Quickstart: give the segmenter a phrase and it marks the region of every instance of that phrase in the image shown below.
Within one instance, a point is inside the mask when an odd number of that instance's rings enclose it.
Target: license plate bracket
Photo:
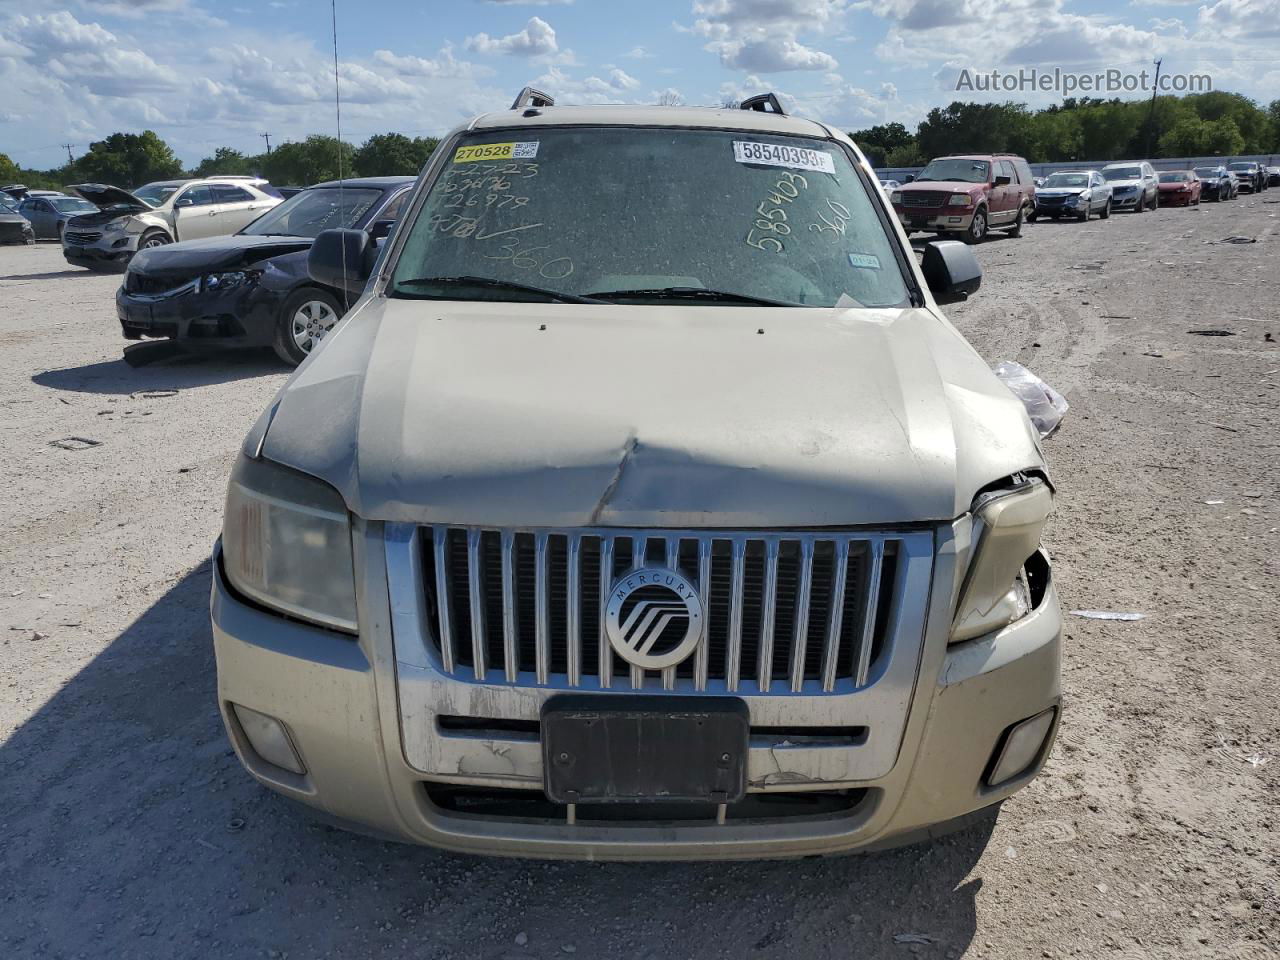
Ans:
[[[746,703],[737,698],[566,694],[550,698],[543,707],[541,719],[545,793],[554,803],[610,803],[683,802],[733,803],[745,795],[750,715]]]

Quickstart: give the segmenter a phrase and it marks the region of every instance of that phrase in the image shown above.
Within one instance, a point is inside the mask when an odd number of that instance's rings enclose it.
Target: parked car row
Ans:
[[[1097,170],[1059,171],[1044,177],[1033,177],[1025,159],[1011,154],[977,154],[940,157],[929,162],[917,178],[899,186],[896,181],[880,180],[908,235],[916,231],[957,235],[967,243],[981,242],[993,228],[1017,237],[1024,222],[1042,218],[1106,219],[1117,209],[1140,213],[1162,206],[1191,206],[1205,199],[1220,201],[1235,198],[1241,189],[1261,192],[1271,183],[1271,170],[1276,172],[1275,183],[1280,184],[1280,169],[1245,161],[1211,167],[1157,172],[1148,161],[1125,161],[1108,164]]]

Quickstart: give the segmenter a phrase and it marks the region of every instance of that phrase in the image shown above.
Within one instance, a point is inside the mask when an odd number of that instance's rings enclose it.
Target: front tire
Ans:
[[[292,366],[297,366],[315,349],[341,318],[343,309],[335,297],[320,289],[309,287],[297,291],[286,300],[278,317],[272,346],[279,358]]]
[[[1105,203],[1103,209],[1099,215],[1099,218],[1104,220],[1109,219],[1111,212],[1111,200],[1109,197]]]
[[[163,231],[158,229],[153,229],[145,232],[139,240],[138,250],[151,249],[169,244],[173,242],[171,238]]]
[[[1007,231],[1007,235],[1011,237],[1020,237],[1026,213],[1026,204],[1019,207],[1014,223]]]
[[[985,239],[987,232],[987,212],[985,207],[979,207],[974,214],[969,228],[964,231],[962,238],[964,242],[971,245],[980,243]]]

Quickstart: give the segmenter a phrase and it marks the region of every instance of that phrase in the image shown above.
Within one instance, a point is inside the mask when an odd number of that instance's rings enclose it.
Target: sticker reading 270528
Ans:
[[[537,156],[539,141],[529,142],[507,142],[483,144],[458,147],[453,159],[454,164],[481,161],[532,159]]]
[[[733,141],[734,159],[740,163],[758,164],[829,173],[834,175],[834,163],[830,154],[823,151],[789,145],[752,141]]]

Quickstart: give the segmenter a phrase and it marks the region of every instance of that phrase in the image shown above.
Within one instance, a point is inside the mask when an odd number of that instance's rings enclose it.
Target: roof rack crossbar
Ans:
[[[554,106],[555,102],[551,96],[530,86],[526,86],[519,92],[510,109],[515,110],[525,107],[549,107]]]
[[[740,109],[762,112],[771,112],[785,117],[786,113],[777,97],[772,91],[745,99],[740,103]]]

